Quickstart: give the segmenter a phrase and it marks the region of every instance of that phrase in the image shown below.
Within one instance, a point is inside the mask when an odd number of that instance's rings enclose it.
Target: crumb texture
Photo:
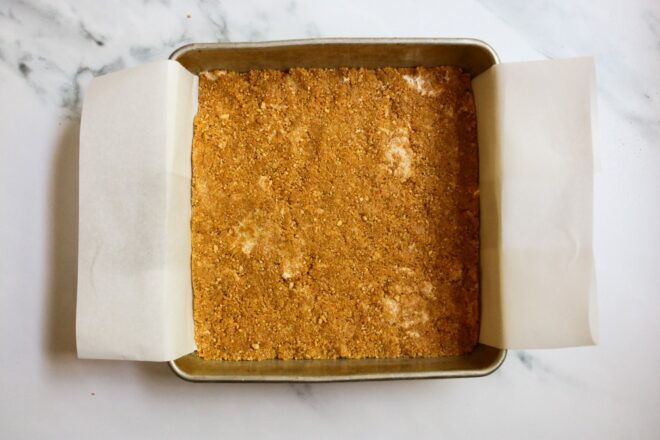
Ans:
[[[286,72],[263,70],[241,73],[218,71],[201,73],[193,147],[192,218],[192,267],[196,340],[201,358],[223,360],[414,357],[463,354],[470,351],[478,340],[478,157],[475,108],[468,75],[453,67],[430,68],[336,69],[292,69]]]

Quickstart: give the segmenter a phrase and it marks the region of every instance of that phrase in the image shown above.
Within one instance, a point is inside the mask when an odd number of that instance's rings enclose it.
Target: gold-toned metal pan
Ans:
[[[454,65],[475,76],[499,62],[496,53],[485,43],[472,39],[434,39],[319,39],[253,43],[214,43],[190,44],[177,49],[169,58],[177,61],[193,73],[216,69],[239,71],[255,69],[287,69],[293,67],[363,67],[368,68]],[[480,344],[468,355],[428,358],[303,360],[233,361],[206,361],[192,353],[170,362],[171,369],[183,379],[201,382],[310,382],[466,377],[484,376],[496,370],[505,359],[507,351]]]

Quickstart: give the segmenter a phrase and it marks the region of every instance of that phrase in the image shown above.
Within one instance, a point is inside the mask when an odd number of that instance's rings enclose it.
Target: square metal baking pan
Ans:
[[[368,68],[454,65],[460,67],[474,77],[498,62],[497,54],[485,43],[472,39],[319,39],[256,43],[216,43],[190,44],[177,49],[170,57],[195,74],[207,70],[219,69],[237,71],[247,71],[253,69],[276,69],[283,70],[293,67],[363,67]],[[496,370],[505,359],[507,351],[480,344],[468,355],[427,358],[302,360],[234,361],[206,361],[192,353],[170,362],[171,369],[183,379],[201,382],[321,382],[429,378],[470,377],[484,376]]]

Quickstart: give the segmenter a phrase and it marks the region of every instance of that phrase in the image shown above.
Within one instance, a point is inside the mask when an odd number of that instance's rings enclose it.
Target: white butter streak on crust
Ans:
[[[302,256],[293,256],[295,257],[283,259],[282,264],[282,278],[286,280],[290,280],[295,278],[299,276],[301,272],[303,265],[303,260]]]
[[[402,76],[407,84],[413,88],[419,93],[423,96],[433,96],[437,95],[437,91],[432,88],[427,80],[423,76],[419,75],[406,75],[408,74]]]
[[[399,303],[394,299],[389,297],[385,297],[383,300],[383,304],[385,309],[387,313],[393,317],[395,317],[398,315],[400,307],[399,308]]]
[[[208,80],[211,81],[215,81],[219,76],[227,74],[227,72],[223,70],[217,70],[213,71],[204,71],[200,73],[200,76],[202,76]]]
[[[237,227],[234,227],[234,233],[237,235],[233,245],[235,247],[240,247],[242,252],[246,255],[250,255],[257,242],[258,239],[261,234],[261,229],[257,226],[255,221],[252,218],[248,217],[241,221]]]
[[[388,163],[388,168],[395,176],[399,177],[404,181],[412,176],[412,151],[410,147],[410,141],[407,128],[399,128],[391,136],[385,150],[385,157]]]
[[[272,185],[272,180],[270,176],[261,175],[258,179],[257,183],[260,188],[265,191],[268,191]]]
[[[276,252],[281,262],[281,277],[285,280],[289,281],[297,278],[302,274],[305,267],[305,259],[303,250],[305,243],[300,239],[295,242],[292,249],[286,250],[277,250],[279,246],[273,246],[273,235],[277,235],[277,227],[268,222],[260,222],[254,213],[244,218],[239,222],[238,226],[233,227],[233,231],[235,238],[232,244],[232,248],[240,248],[243,254],[250,257],[257,244],[260,244],[262,253]]]
[[[409,282],[404,285],[400,284],[395,284],[392,288],[392,295],[383,298],[382,303],[386,319],[392,324],[397,325],[406,331],[406,334],[411,337],[420,337],[420,333],[414,329],[415,326],[422,325],[429,321],[429,315],[424,307],[426,302],[423,297],[432,297],[434,288],[431,282],[425,281],[420,282],[416,279],[414,271],[406,267],[397,267],[396,271],[409,278]]]

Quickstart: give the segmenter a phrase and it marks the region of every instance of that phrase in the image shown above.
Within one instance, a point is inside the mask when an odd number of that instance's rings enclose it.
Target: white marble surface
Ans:
[[[80,437],[191,438],[193,434],[246,438],[417,437],[479,438],[495,434],[495,438],[660,438],[660,348],[660,294],[657,280],[660,260],[660,5],[657,1],[606,2],[486,1],[447,2],[355,1],[311,2],[294,1],[186,2],[64,2],[4,0],[0,9],[0,438],[76,438]],[[540,351],[513,351],[495,375],[479,379],[309,385],[189,384],[174,377],[165,364],[82,361],[75,358],[74,325],[77,230],[77,143],[81,98],[91,76],[166,56],[184,42],[261,40],[320,36],[465,36],[481,38],[493,45],[504,61],[593,54],[597,57],[600,171],[596,177],[595,228],[601,342],[595,347]]]

